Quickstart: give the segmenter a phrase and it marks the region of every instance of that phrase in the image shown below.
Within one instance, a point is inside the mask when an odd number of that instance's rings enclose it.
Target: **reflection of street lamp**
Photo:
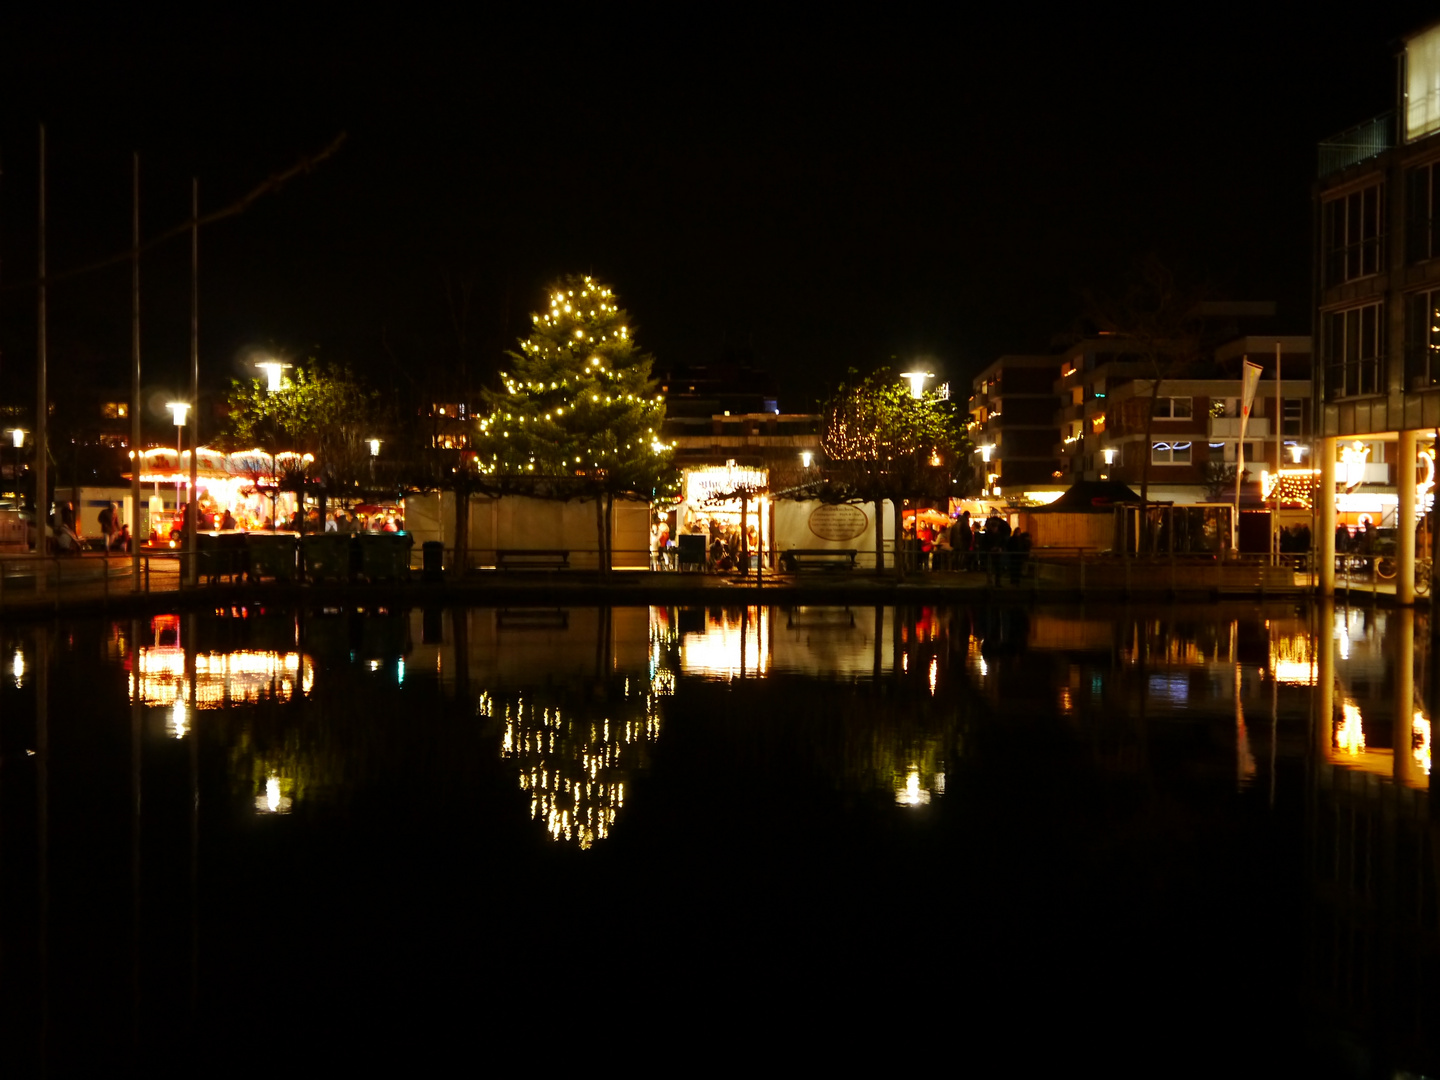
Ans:
[[[183,431],[190,405],[186,402],[169,402],[166,407],[172,411],[177,431],[177,451],[176,468],[177,472],[176,489],[176,509],[178,514],[180,507],[181,480],[180,476],[183,457],[182,450]],[[180,524],[183,530],[183,520]]]
[[[806,469],[810,468],[812,463],[813,455],[811,451],[806,450],[801,452],[802,467]]]
[[[901,373],[900,378],[908,380],[912,397],[918,399],[924,395],[924,381],[934,377],[934,372],[926,372],[914,371]]]
[[[1301,465],[1304,454],[1308,451],[1306,447],[1297,443],[1289,445],[1292,460],[1295,465]]]
[[[291,366],[278,361],[270,361],[257,362],[255,366],[266,373],[268,381],[267,389],[271,392],[279,391],[282,387],[282,375],[284,368]]]
[[[380,450],[381,442],[380,438],[370,438],[368,442],[370,453],[370,481],[373,490],[375,480],[375,460],[378,456]]]
[[[15,499],[17,507],[21,506],[22,501],[19,477],[20,469],[20,451],[23,446],[26,432],[19,427],[11,430],[12,445],[15,450],[15,461],[12,477],[15,489]]]

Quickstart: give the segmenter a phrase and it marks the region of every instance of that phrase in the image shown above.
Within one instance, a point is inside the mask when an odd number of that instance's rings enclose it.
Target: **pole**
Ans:
[[[36,469],[35,476],[36,551],[43,556],[48,553],[47,530],[49,515],[48,480],[48,416],[47,353],[46,182],[46,135],[43,123],[39,128],[38,271],[37,353],[37,384],[35,438]],[[36,592],[45,588],[45,574],[36,572]]]
[[[139,257],[140,245],[139,158],[135,152],[132,161],[132,377],[131,395],[132,509],[131,563],[132,591],[140,591],[140,523],[139,512],[141,496],[141,422],[140,285]]]
[[[1279,474],[1283,467],[1283,401],[1281,384],[1282,364],[1281,345],[1277,339],[1275,352],[1276,362],[1275,420],[1276,428],[1275,480],[1272,486],[1272,492],[1274,496],[1274,507],[1272,513],[1272,563],[1278,563],[1279,543]]]
[[[198,365],[198,179],[192,178],[191,254],[192,258],[190,351],[191,355],[191,418],[190,429],[192,449],[189,483],[189,503],[187,507],[185,528],[187,560],[186,577],[191,585],[198,585],[198,570],[196,534],[198,526],[198,420],[199,410]]]

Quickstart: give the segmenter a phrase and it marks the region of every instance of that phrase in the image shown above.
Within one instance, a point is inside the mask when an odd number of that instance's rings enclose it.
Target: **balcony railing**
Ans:
[[[1323,178],[1355,164],[1377,156],[1394,145],[1394,112],[1390,110],[1321,141],[1318,145],[1318,177]]]

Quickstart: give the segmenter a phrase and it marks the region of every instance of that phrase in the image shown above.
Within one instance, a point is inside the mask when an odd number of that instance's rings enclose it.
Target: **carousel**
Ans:
[[[140,454],[139,477],[142,489],[148,486],[151,542],[176,539],[183,526],[183,510],[193,499],[199,508],[198,527],[203,530],[236,529],[251,531],[275,529],[293,518],[301,508],[297,493],[280,489],[287,477],[309,470],[314,456],[287,451],[273,454],[258,449],[229,453],[202,446],[195,454],[195,490],[191,492],[191,451],[178,452],[172,448],[152,448]]]

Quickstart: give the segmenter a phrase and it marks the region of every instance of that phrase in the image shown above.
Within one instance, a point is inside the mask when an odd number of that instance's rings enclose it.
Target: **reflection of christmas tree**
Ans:
[[[631,696],[628,692],[614,705],[598,709],[547,704],[527,694],[518,694],[513,702],[497,703],[486,694],[481,696],[481,713],[504,721],[502,754],[519,764],[519,786],[530,794],[530,816],[543,822],[554,840],[576,841],[583,850],[608,836],[625,801],[627,782],[633,774],[648,767],[650,746],[661,730],[657,696],[647,690]]]
[[[608,836],[624,803],[627,783],[634,774],[649,767],[649,748],[658,736],[661,723],[659,699],[674,692],[678,637],[672,610],[651,608],[647,675],[618,676],[609,684],[614,692],[606,699],[555,692],[547,702],[524,690],[502,699],[482,692],[478,713],[503,721],[502,755],[519,764],[519,787],[530,794],[531,817],[544,822],[553,839],[577,842],[583,850]]]

